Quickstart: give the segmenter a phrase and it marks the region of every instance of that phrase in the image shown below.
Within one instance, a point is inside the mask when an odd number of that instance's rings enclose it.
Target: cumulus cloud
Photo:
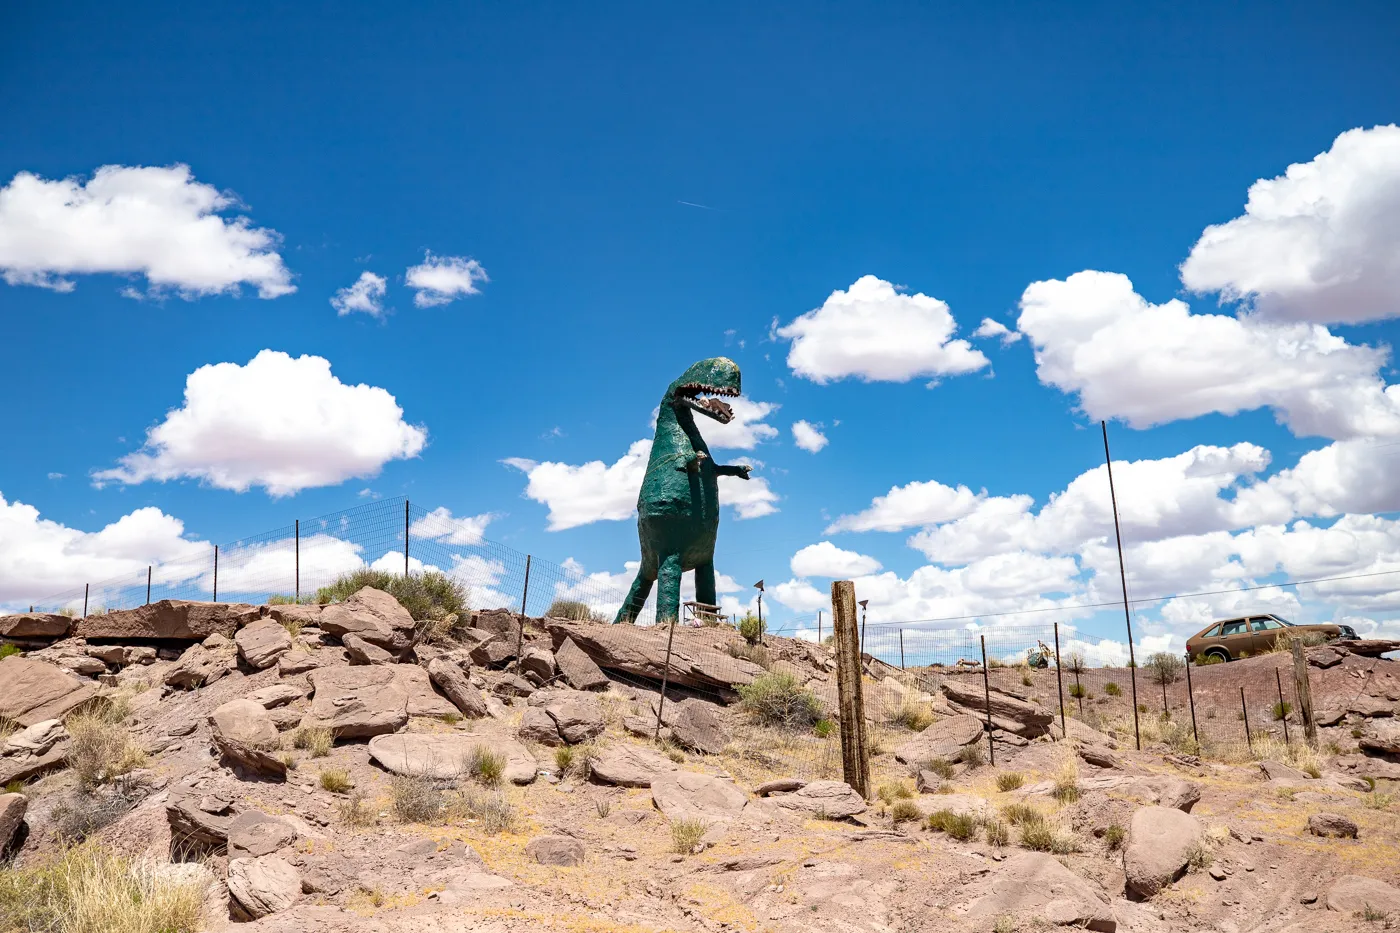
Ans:
[[[796,446],[811,453],[816,453],[828,445],[829,441],[818,425],[814,425],[805,420],[799,420],[792,425],[792,432]]]
[[[1095,420],[1117,418],[1138,429],[1215,412],[1228,415],[1268,406],[1296,435],[1318,435],[1336,439],[1400,434],[1400,387],[1387,387],[1379,374],[1389,355],[1386,349],[1351,344],[1317,324],[1271,324],[1253,317],[1192,313],[1180,299],[1155,306],[1137,294],[1126,275],[1085,270],[1064,279],[1032,283],[1023,293],[1018,327],[1033,343],[1040,382],[1078,396],[1083,410]]]
[[[1219,292],[1226,300],[1245,300],[1263,317],[1281,321],[1352,323],[1400,316],[1400,187],[1400,127],[1389,125],[1348,130],[1337,137],[1331,148],[1308,162],[1289,165],[1284,175],[1256,181],[1250,188],[1243,215],[1205,230],[1180,269],[1183,283],[1194,292]]]
[[[423,263],[410,267],[406,273],[405,280],[408,287],[416,291],[414,302],[417,307],[430,307],[450,303],[458,298],[479,294],[478,284],[489,281],[486,271],[477,260],[463,257],[439,256],[427,251]]]
[[[718,482],[720,502],[734,510],[735,518],[742,520],[756,518],[776,513],[779,509],[776,504],[779,500],[778,495],[770,487],[766,478],[752,473],[747,481],[736,477],[720,476]],[[741,457],[734,460],[735,463],[757,466],[754,462],[748,458]]]
[[[176,561],[211,553],[212,544],[187,538],[183,522],[154,507],[142,507],[95,531],[83,531],[43,517],[37,508],[18,501],[7,502],[0,494],[0,602],[15,608],[60,591],[127,574],[143,576],[148,565],[168,561]]]
[[[803,547],[791,557],[790,566],[793,574],[799,577],[810,577],[852,578],[878,572],[881,568],[880,562],[872,557],[837,547],[830,542],[825,541]]]
[[[741,397],[727,400],[733,414],[732,420],[726,425],[703,416],[696,416],[694,420],[708,446],[715,449],[738,449],[751,450],[759,444],[778,435],[778,430],[763,421],[781,406],[774,403],[760,402]]]
[[[384,312],[383,303],[387,288],[387,280],[383,277],[365,270],[352,285],[338,290],[330,301],[340,317],[357,312],[363,312],[377,318],[382,317]]]
[[[417,456],[427,441],[427,429],[407,423],[392,394],[379,387],[345,384],[333,375],[327,359],[306,355],[295,358],[279,351],[263,350],[245,365],[221,363],[202,366],[187,378],[183,404],[148,431],[144,447],[120,459],[118,467],[94,473],[94,482],[131,484],[193,477],[214,487],[242,492],[261,485],[273,496],[286,496],[306,488],[339,484],[349,478],[375,476],[387,461]]]
[[[976,371],[988,365],[988,359],[965,340],[954,338],[956,323],[945,302],[923,294],[902,294],[890,283],[868,274],[846,289],[834,291],[821,306],[776,329],[775,335],[793,342],[786,361],[793,372],[820,384],[851,377],[869,381],[906,382],[916,377],[937,378]]]
[[[154,294],[172,290],[184,298],[239,291],[241,285],[253,286],[261,298],[271,299],[294,292],[290,274],[277,250],[281,239],[274,230],[254,227],[248,218],[225,216],[240,205],[232,195],[195,180],[189,166],[179,164],[167,167],[103,166],[88,181],[75,177],[53,181],[22,171],[0,190],[0,272],[9,285],[31,285],[69,293],[76,285],[70,276],[105,273],[143,277]]]
[[[260,600],[271,594],[293,595],[297,585],[299,569],[302,595],[311,594],[320,586],[328,585],[344,574],[352,573],[365,567],[360,546],[325,532],[301,537],[299,556],[293,537],[222,550],[220,557],[218,582],[220,597],[247,595]],[[202,592],[213,593],[213,566],[199,577]],[[388,568],[398,573],[402,572],[402,552],[397,567]]]
[[[455,517],[447,507],[440,507],[412,522],[409,530],[410,538],[442,541],[447,544],[466,545],[476,545],[483,542],[486,527],[494,520],[501,517],[499,513],[489,512],[473,516]]]
[[[976,494],[965,486],[950,487],[935,481],[916,481],[903,486],[892,487],[887,494],[873,499],[870,508],[853,515],[843,515],[825,529],[826,535],[846,531],[894,531],[946,522],[966,515],[987,497],[985,493]]]
[[[990,318],[984,318],[979,326],[973,333],[973,337],[986,339],[995,338],[1000,340],[1003,346],[1009,345],[1020,340],[1023,335],[1018,331],[1011,330],[1002,323]]]

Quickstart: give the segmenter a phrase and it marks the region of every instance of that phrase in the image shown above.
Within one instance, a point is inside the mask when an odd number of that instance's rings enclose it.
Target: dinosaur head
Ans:
[[[735,397],[741,395],[741,378],[739,366],[728,358],[718,357],[699,361],[688,368],[668,389],[667,400],[678,409],[688,408],[726,425],[733,419],[732,408],[715,396]]]

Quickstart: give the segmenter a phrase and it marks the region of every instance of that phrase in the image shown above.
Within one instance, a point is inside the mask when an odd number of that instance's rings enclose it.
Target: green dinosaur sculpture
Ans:
[[[655,582],[659,580],[656,619],[662,623],[679,617],[682,572],[695,569],[696,600],[702,603],[716,604],[714,554],[719,518],[718,476],[734,476],[748,480],[751,468],[746,465],[715,465],[692,416],[697,412],[726,425],[734,416],[729,405],[712,396],[740,396],[741,386],[740,368],[731,360],[721,357],[698,361],[668,387],[660,405],[650,458],[638,499],[638,525],[642,565],[616,618],[616,622],[635,622]]]

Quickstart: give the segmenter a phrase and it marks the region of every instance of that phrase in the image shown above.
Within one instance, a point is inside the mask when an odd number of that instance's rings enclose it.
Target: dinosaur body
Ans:
[[[713,396],[739,396],[741,387],[739,367],[733,361],[723,357],[699,361],[668,387],[660,405],[650,457],[638,500],[638,526],[642,566],[615,621],[635,622],[654,584],[659,583],[656,617],[659,624],[679,617],[681,574],[695,569],[696,598],[700,603],[716,604],[714,555],[719,518],[718,476],[734,476],[748,480],[750,467],[743,465],[715,465],[693,418],[697,412],[725,424],[733,418],[729,406]]]

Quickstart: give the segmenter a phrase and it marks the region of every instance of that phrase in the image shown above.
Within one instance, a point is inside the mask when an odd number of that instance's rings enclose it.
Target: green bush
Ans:
[[[11,644],[0,645],[0,661],[5,658],[23,654],[22,650],[17,645]]]
[[[1115,682],[1109,681],[1104,686],[1104,691],[1108,696],[1118,697],[1122,695],[1122,688]]]
[[[469,607],[469,589],[441,572],[434,571],[403,576],[376,570],[364,569],[341,577],[334,583],[317,591],[316,602],[325,604],[343,601],[366,586],[382,590],[393,596],[408,612],[415,621],[437,621],[445,619],[450,615],[463,615]]]
[[[917,821],[922,818],[922,812],[916,803],[911,800],[900,799],[890,806],[890,816],[893,823],[910,822]]]
[[[1161,685],[1167,685],[1173,683],[1181,677],[1185,665],[1182,658],[1169,652],[1158,652],[1151,655],[1146,662],[1146,669],[1153,683]]]
[[[1024,777],[1020,772],[1010,771],[997,774],[996,783],[999,791],[1006,792],[1012,791],[1019,788],[1023,785]]]
[[[943,780],[950,780],[954,774],[954,768],[952,763],[945,758],[939,757],[922,762],[922,769],[933,773]]]
[[[771,668],[773,662],[764,646],[747,642],[731,643],[726,648],[728,654],[732,657],[749,661],[767,670]]]
[[[1270,710],[1271,715],[1274,720],[1284,720],[1292,711],[1292,705],[1286,701],[1276,701],[1271,705]]]
[[[747,612],[738,622],[738,631],[749,644],[757,643],[762,633],[762,624],[758,616]]]
[[[1087,690],[1080,683],[1075,683],[1070,686],[1068,692],[1071,697],[1078,699],[1082,699],[1088,696]]]
[[[1105,829],[1103,837],[1105,843],[1110,850],[1116,850],[1120,848],[1125,840],[1127,834],[1125,828],[1117,823],[1112,823]]]
[[[958,755],[958,760],[973,769],[981,766],[986,761],[986,751],[980,740],[962,747]]]
[[[820,701],[813,692],[802,686],[792,674],[784,672],[769,672],[738,688],[741,707],[753,715],[763,724],[793,728],[808,728],[823,720],[824,712]]]
[[[1204,666],[1225,663],[1225,659],[1218,654],[1211,654],[1209,655],[1201,655],[1197,657],[1195,662],[1197,666]]]
[[[579,600],[563,599],[555,599],[545,613],[545,617],[577,621],[587,621],[604,622],[608,619],[601,613],[594,612],[587,604]]]
[[[976,835],[978,824],[976,818],[968,814],[962,814],[946,809],[941,809],[931,814],[928,819],[928,828],[934,831],[943,831],[953,838],[962,841],[968,841]]]

